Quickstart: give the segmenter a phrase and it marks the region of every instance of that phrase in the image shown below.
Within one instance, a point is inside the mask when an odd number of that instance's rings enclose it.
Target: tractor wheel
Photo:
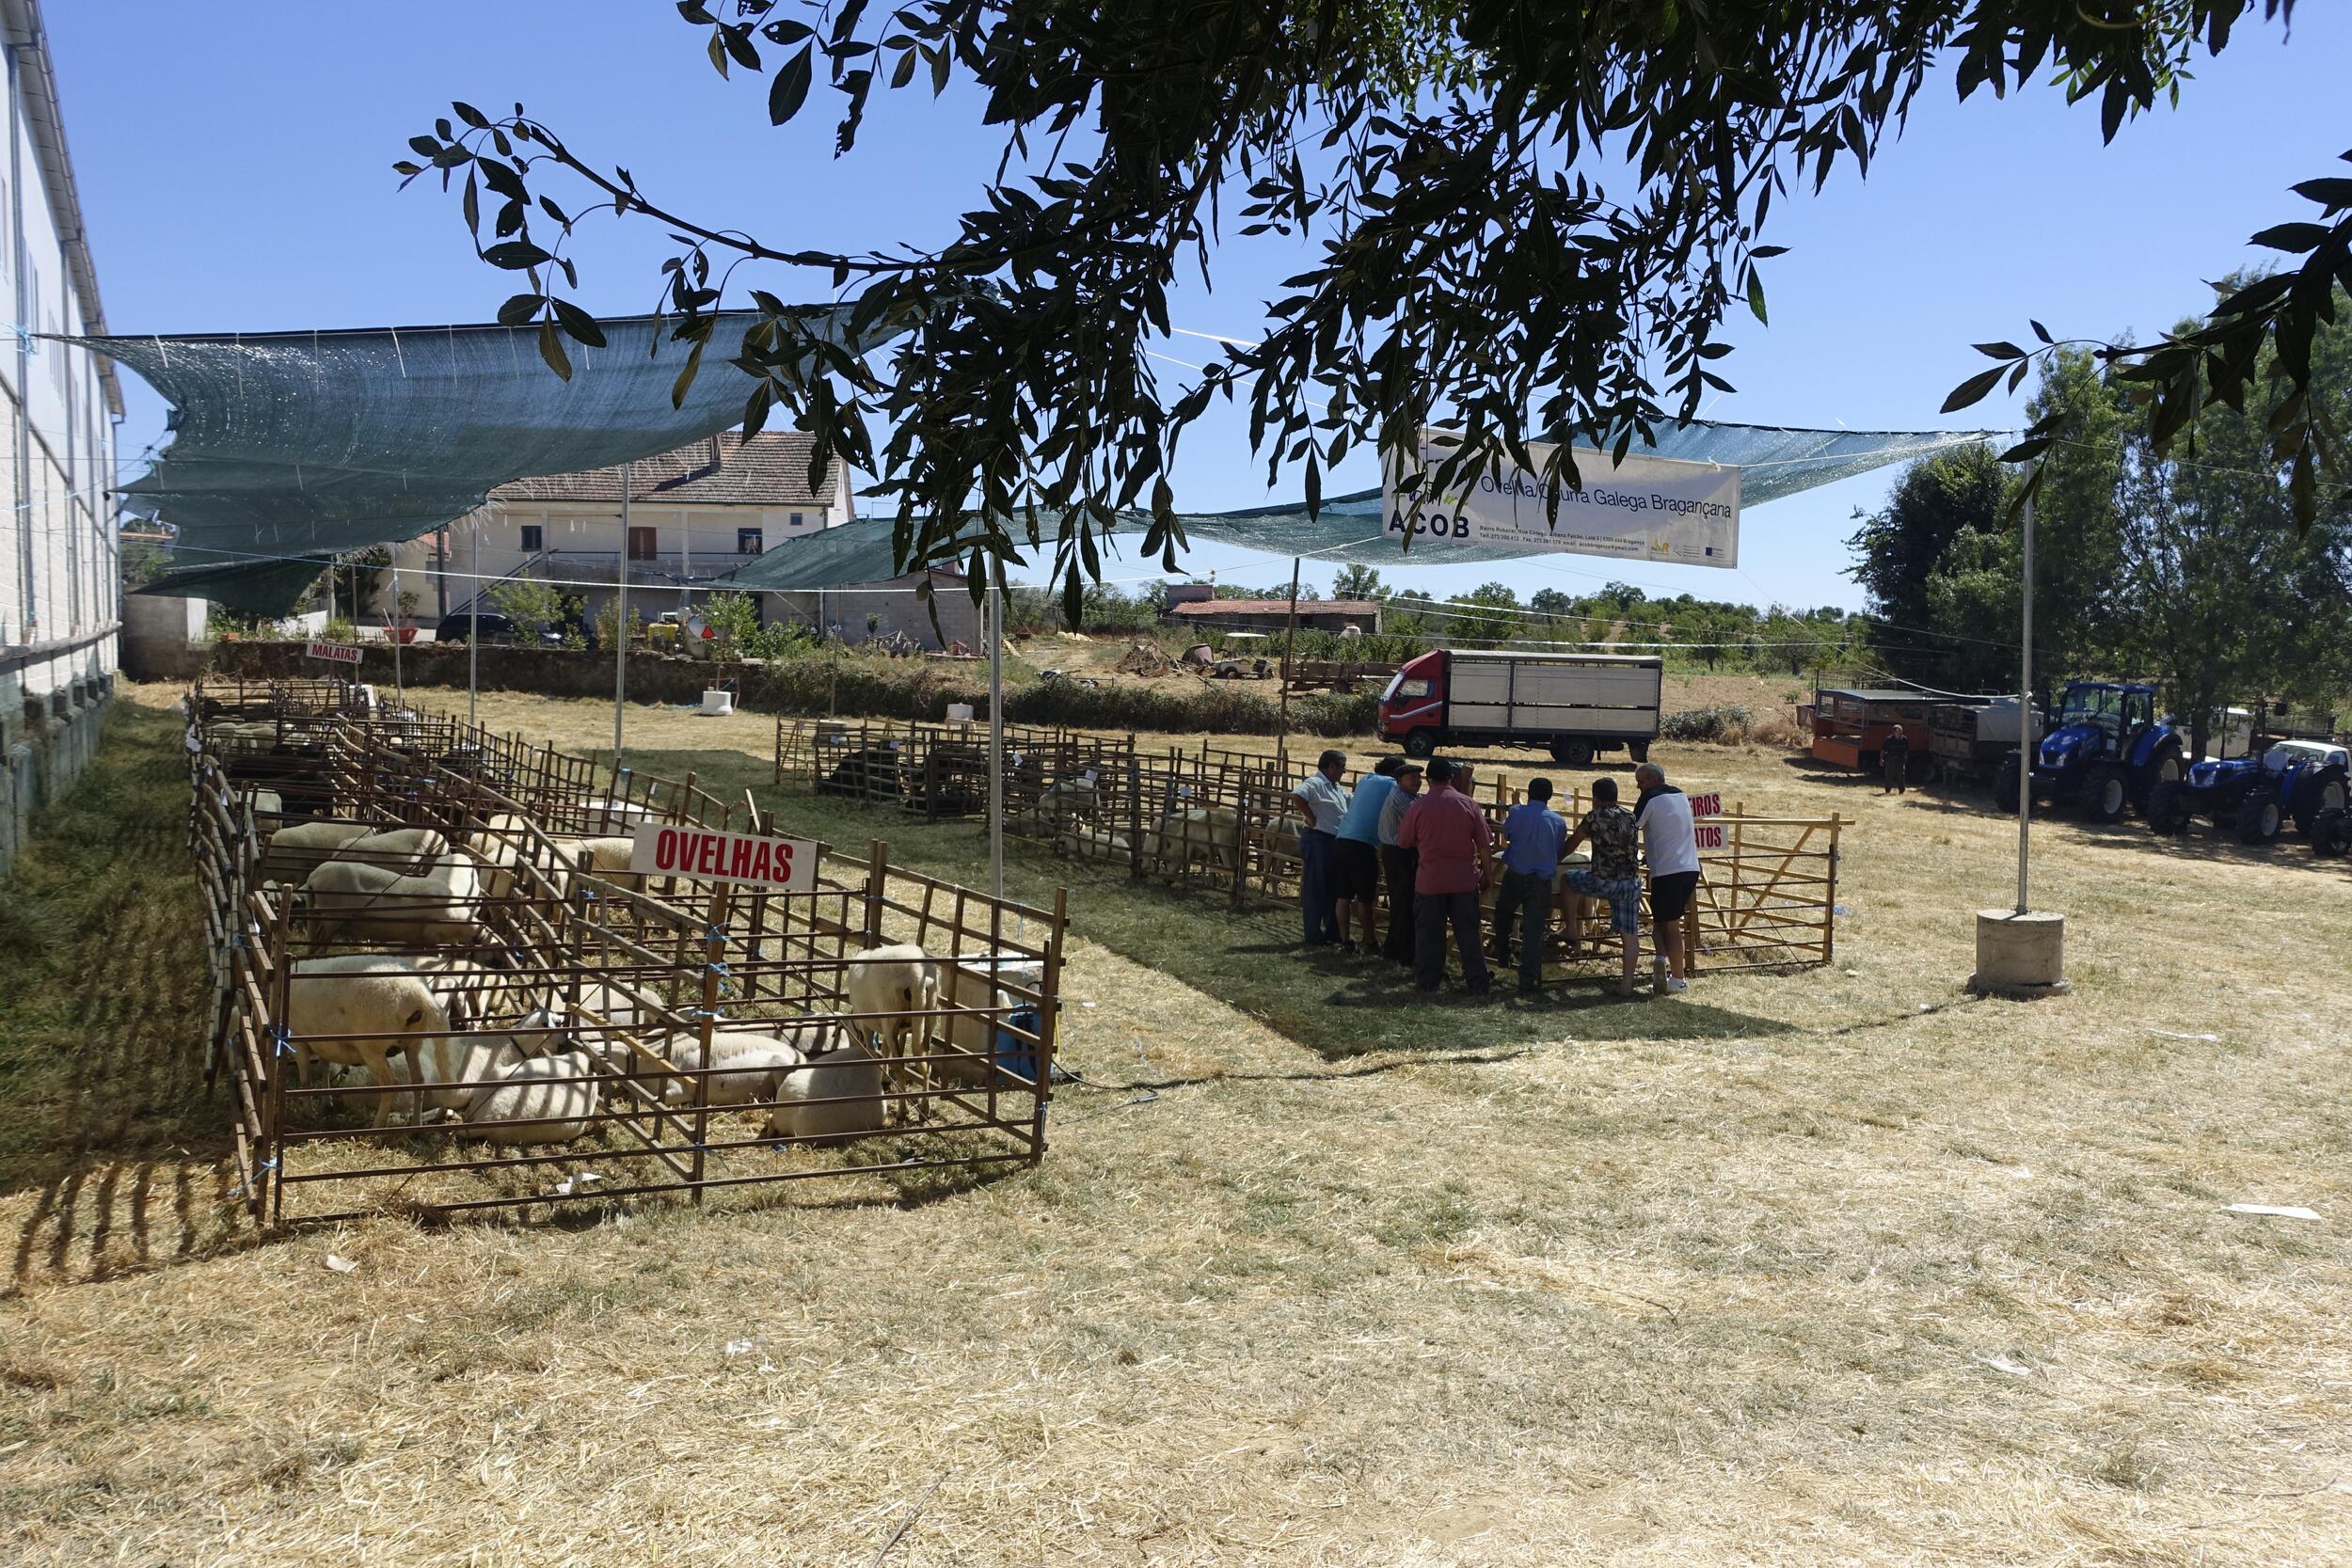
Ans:
[[[2152,790],[2146,814],[2152,830],[2159,835],[2173,836],[2186,833],[2192,820],[2193,809],[2186,787],[2180,780],[2157,780]]]
[[[1436,752],[1438,742],[1438,732],[1429,728],[1419,728],[1408,732],[1404,741],[1404,749],[1407,755],[1419,759],[1426,759]]]
[[[2021,784],[2021,765],[2015,757],[2004,761],[1996,769],[1993,785],[1993,797],[1996,808],[2004,813],[2014,815],[2018,809]]]
[[[2124,815],[2130,803],[2128,782],[2122,768],[2111,763],[2095,764],[2087,770],[2079,785],[2078,802],[2085,820],[2112,824]]]
[[[2317,855],[2328,858],[2341,858],[2352,853],[2352,810],[2339,807],[2321,812],[2308,832]]]
[[[1592,741],[1582,737],[1560,737],[1550,741],[1549,752],[1554,761],[1561,766],[1580,768],[1590,766],[1595,754]]]
[[[2167,741],[2144,768],[2135,770],[2132,776],[2133,789],[2132,806],[2145,816],[2153,790],[2167,781],[2180,782],[2185,779],[2185,768],[2178,742]]]
[[[2297,827],[2307,838],[2312,836],[2315,823],[2321,812],[2332,810],[2341,812],[2347,806],[2347,789],[2345,774],[2330,767],[2298,782],[2294,800],[2294,816]]]
[[[2249,790],[2239,805],[2236,816],[2237,833],[2241,843],[2258,846],[2270,844],[2279,835],[2284,817],[2275,792],[2267,788],[2257,788]]]

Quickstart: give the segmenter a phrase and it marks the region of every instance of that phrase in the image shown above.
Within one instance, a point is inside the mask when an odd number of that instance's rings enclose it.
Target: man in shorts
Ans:
[[[1419,796],[1423,781],[1423,767],[1408,758],[1395,770],[1395,786],[1382,804],[1377,830],[1384,878],[1388,890],[1390,915],[1388,933],[1381,950],[1382,957],[1408,968],[1413,964],[1416,939],[1415,883],[1418,868],[1417,852],[1398,843],[1403,818]]]
[[[1687,992],[1682,919],[1700,878],[1693,819],[1688,796],[1667,783],[1661,767],[1644,762],[1635,773],[1640,791],[1635,813],[1649,873],[1654,950],[1662,957],[1664,971],[1658,987],[1661,995]]]
[[[1622,970],[1616,994],[1630,997],[1635,984],[1642,892],[1637,855],[1637,829],[1634,815],[1619,803],[1615,779],[1602,776],[1592,784],[1593,809],[1581,817],[1562,854],[1590,846],[1591,865],[1566,868],[1563,878],[1566,892],[1606,902],[1610,911],[1610,929],[1621,942]]]
[[[1334,832],[1331,888],[1342,951],[1375,955],[1379,948],[1377,926],[1380,875],[1378,827],[1384,805],[1395,786],[1395,775],[1406,760],[1398,755],[1383,759],[1353,790],[1347,809]],[[1352,944],[1349,935],[1351,921],[1360,924],[1360,948]]]

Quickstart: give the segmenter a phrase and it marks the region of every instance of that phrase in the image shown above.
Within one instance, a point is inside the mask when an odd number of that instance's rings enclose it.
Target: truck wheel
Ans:
[[[1550,743],[1549,752],[1554,761],[1564,767],[1581,768],[1590,766],[1595,755],[1594,745],[1589,739],[1580,737],[1568,738],[1556,738]]]
[[[2328,858],[2338,858],[2352,854],[2352,810],[2340,807],[2321,812],[2308,832],[2317,855]]]
[[[2110,823],[2121,819],[2129,805],[2128,783],[2123,770],[2112,762],[2094,765],[2087,770],[2079,785],[2078,800],[2083,816],[2090,821]]]
[[[2185,833],[2193,817],[2193,808],[2185,784],[2175,779],[2159,779],[2153,787],[2146,814],[2152,830],[2159,835],[2172,836]]]
[[[2001,763],[1995,772],[1993,786],[1993,794],[1995,807],[2005,813],[2013,815],[2018,810],[2021,783],[2021,765],[2016,757],[2009,757]]]
[[[2260,788],[2249,792],[2240,804],[2235,817],[2239,840],[2244,844],[2259,846],[2270,844],[2279,834],[2284,818],[2274,790]]]
[[[1637,765],[1647,763],[1649,756],[1650,742],[1645,738],[1628,742],[1628,749],[1631,761]]]
[[[1438,748],[1438,734],[1434,729],[1420,728],[1408,732],[1404,740],[1404,749],[1407,755],[1419,759],[1425,759],[1433,755]]]
[[[2347,791],[2345,774],[2333,768],[2328,768],[2298,782],[2294,800],[2294,816],[2299,830],[2308,837],[2313,836],[2315,823],[2321,813],[2331,810],[2342,812],[2347,805]]]

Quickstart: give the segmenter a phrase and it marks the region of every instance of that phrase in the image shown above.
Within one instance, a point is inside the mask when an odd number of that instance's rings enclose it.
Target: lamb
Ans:
[[[596,1064],[586,1053],[575,1052],[518,1061],[506,1069],[501,1081],[472,1089],[460,1117],[469,1132],[490,1143],[510,1146],[566,1143],[588,1133],[600,1103],[599,1086],[592,1078]],[[510,1125],[554,1117],[541,1125]],[[578,1078],[587,1082],[549,1082]]]
[[[531,1058],[511,1034],[451,1034],[428,1038],[411,1051],[409,1077],[425,1088],[420,1099],[421,1105],[445,1111],[462,1111],[473,1098],[480,1081],[502,1078],[514,1068]]]
[[[1161,865],[1185,869],[1204,859],[1214,866],[1229,870],[1239,862],[1240,827],[1238,816],[1228,808],[1211,807],[1170,810],[1146,837],[1145,855]]]
[[[364,1067],[375,1084],[390,1088],[400,1082],[388,1058],[395,1052],[415,1053],[426,1039],[446,1034],[449,1022],[425,978],[396,959],[361,956],[297,960],[289,978],[285,1025],[290,1035],[302,1040],[298,1067],[307,1082],[310,1059],[332,1065]],[[374,1126],[387,1125],[396,1095],[378,1095]],[[314,1039],[320,1036],[367,1036],[358,1039]]]
[[[451,854],[428,875],[405,875],[377,866],[343,860],[328,860],[312,870],[303,885],[310,896],[309,919],[319,941],[332,940],[348,933],[377,941],[437,944],[470,944],[477,935],[473,906],[481,882],[472,861]]]
[[[856,1029],[861,1037],[879,1034],[883,1055],[903,1055],[921,1039],[924,1033],[920,1014],[935,1006],[937,977],[930,958],[917,943],[899,943],[866,950],[849,958],[845,982],[846,1012],[856,1020]]]
[[[316,820],[283,827],[270,834],[256,871],[261,881],[294,881],[307,876],[311,869],[348,845],[375,831],[370,824],[344,821]]]
[[[882,1064],[868,1047],[852,1041],[784,1074],[775,1093],[779,1103],[771,1115],[769,1126],[772,1135],[798,1139],[834,1137],[881,1130],[884,1122]]]
[[[1131,846],[1127,839],[1106,830],[1074,823],[1063,829],[1057,837],[1056,846],[1058,852],[1066,856],[1091,859],[1115,859],[1128,857]]]
[[[713,1069],[707,1077],[708,1104],[713,1107],[737,1106],[772,1099],[782,1074],[804,1062],[804,1053],[794,1044],[774,1036],[746,1031],[713,1031],[708,1059]],[[669,1064],[683,1072],[698,1071],[704,1064],[701,1040],[691,1035],[674,1039],[664,1049]],[[675,1108],[692,1105],[696,1096],[693,1079],[662,1075],[658,1089],[664,1103]]]

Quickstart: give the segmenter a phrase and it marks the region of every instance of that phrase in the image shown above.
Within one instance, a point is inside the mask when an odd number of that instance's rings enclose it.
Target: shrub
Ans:
[[[327,620],[321,635],[325,641],[338,642],[352,642],[358,640],[358,633],[356,624],[350,620],[339,617]]]
[[[1673,712],[1661,717],[1660,737],[1666,740],[1736,744],[1748,738],[1753,721],[1748,709],[1735,704]]]
[[[507,578],[490,586],[484,594],[494,609],[511,620],[523,641],[535,644],[543,631],[566,620],[568,611],[577,612],[579,601],[567,601],[553,584],[534,578]]]

